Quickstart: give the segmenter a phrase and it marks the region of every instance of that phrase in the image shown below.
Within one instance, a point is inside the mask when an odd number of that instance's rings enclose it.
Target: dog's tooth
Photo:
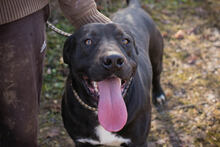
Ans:
[[[92,83],[93,87],[95,87],[95,82],[93,80]]]
[[[94,82],[94,87],[97,88],[97,82]]]
[[[96,82],[95,81],[93,85],[95,90],[97,93],[98,91],[98,87]]]
[[[94,85],[95,85],[93,81],[91,82],[92,86],[93,90],[94,89]]]

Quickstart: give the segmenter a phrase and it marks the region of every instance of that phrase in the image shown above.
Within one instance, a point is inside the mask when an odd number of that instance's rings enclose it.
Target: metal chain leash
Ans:
[[[71,36],[71,34],[63,31],[59,29],[52,24],[48,21],[46,22],[48,26],[48,27],[54,31],[59,34],[67,37]]]

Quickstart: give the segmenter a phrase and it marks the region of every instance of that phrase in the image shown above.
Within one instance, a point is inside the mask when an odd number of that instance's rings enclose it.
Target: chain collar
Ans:
[[[87,109],[93,111],[97,111],[97,108],[87,105],[86,103],[82,101],[78,94],[73,88],[72,86],[72,90],[74,95],[79,103]]]

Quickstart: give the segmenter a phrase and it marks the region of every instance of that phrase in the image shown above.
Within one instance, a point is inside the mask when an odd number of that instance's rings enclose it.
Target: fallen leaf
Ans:
[[[175,39],[184,39],[185,33],[183,30],[179,30],[174,36]]]

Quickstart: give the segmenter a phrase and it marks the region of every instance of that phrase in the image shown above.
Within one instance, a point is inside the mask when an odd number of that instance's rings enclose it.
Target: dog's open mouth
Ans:
[[[98,82],[90,80],[88,77],[84,76],[83,78],[85,85],[86,86],[88,90],[90,95],[96,100],[98,101],[99,99],[100,94],[98,84]],[[127,91],[127,90],[129,87],[131,80],[131,79],[127,81],[123,80],[121,80],[121,88],[122,96],[124,97]]]
[[[84,77],[85,84],[89,90],[91,95],[98,101],[98,115],[99,123],[107,130],[111,132],[116,132],[122,129],[126,123],[127,119],[127,110],[123,97],[124,94],[126,94],[128,88],[131,80],[127,81],[122,80],[118,77],[110,78],[97,82],[89,80],[87,77]]]

